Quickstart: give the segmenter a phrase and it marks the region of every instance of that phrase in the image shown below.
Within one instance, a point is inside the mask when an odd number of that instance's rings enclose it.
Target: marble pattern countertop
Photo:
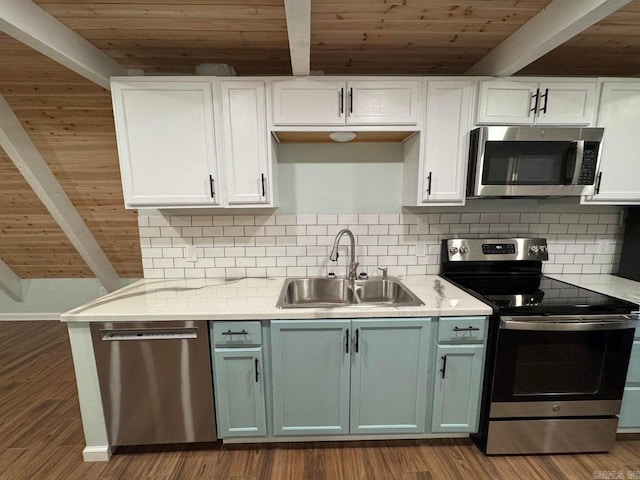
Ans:
[[[547,276],[591,290],[596,292],[615,297],[640,305],[640,282],[629,280],[615,275],[601,274],[549,274]]]
[[[386,307],[358,306],[331,308],[301,308],[279,309],[276,305],[285,278],[247,278],[235,280],[215,279],[176,279],[166,280],[144,279],[132,284],[61,315],[62,322],[122,321],[217,320],[340,318],[459,316],[472,315],[489,315],[492,311],[490,307],[436,275],[400,276],[401,281],[426,304],[418,307]],[[437,281],[443,286],[438,294]]]

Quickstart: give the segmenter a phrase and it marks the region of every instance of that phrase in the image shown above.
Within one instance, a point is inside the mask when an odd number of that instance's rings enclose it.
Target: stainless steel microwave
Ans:
[[[478,128],[471,131],[467,197],[541,196],[569,196],[592,195],[596,193],[597,171],[604,128],[527,127],[492,126]]]

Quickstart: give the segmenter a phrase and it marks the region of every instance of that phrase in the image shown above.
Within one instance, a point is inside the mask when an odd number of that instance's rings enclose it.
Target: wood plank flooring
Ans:
[[[366,442],[225,446],[214,444],[145,448],[121,448],[108,463],[86,463],[82,462],[83,436],[66,325],[50,322],[0,322],[0,480],[76,479],[107,480],[127,479],[170,480],[176,479],[275,480],[357,480],[540,479],[640,478],[640,435],[621,435],[612,453],[606,454],[491,457],[483,456],[467,439],[388,442]]]

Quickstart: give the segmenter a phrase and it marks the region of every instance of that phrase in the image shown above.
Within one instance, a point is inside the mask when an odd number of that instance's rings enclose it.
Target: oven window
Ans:
[[[546,142],[502,141],[488,141],[485,143],[484,164],[482,179],[483,185],[561,185],[567,183],[568,156],[575,155],[571,142],[550,141]],[[572,158],[572,166],[576,159]]]
[[[579,332],[507,330],[500,329],[498,337],[493,384],[493,401],[508,402],[566,400],[613,400],[621,398],[624,387],[634,333],[634,329],[605,331],[583,331]]]
[[[547,344],[527,344],[519,345],[517,349],[513,391],[514,396],[549,395],[596,395],[600,389],[604,371],[607,345],[602,343],[591,344],[577,343]]]

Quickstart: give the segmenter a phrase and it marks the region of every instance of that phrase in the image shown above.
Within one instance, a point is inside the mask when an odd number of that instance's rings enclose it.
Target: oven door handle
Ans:
[[[632,313],[634,314],[616,315],[570,316],[533,316],[511,317],[500,317],[500,329],[517,330],[540,331],[586,331],[609,330],[634,329],[639,325],[640,314]]]

